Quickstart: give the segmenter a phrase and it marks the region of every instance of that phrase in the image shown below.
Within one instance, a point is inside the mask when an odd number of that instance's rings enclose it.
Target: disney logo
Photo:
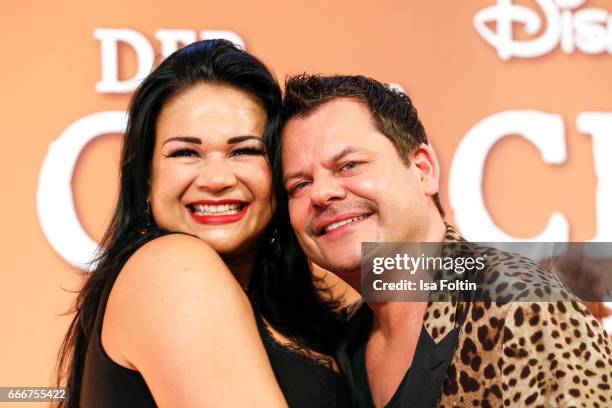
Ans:
[[[559,46],[562,52],[569,54],[573,53],[575,49],[588,54],[612,53],[612,16],[607,10],[593,7],[574,10],[584,4],[586,0],[534,0],[541,9],[547,26],[542,30],[543,20],[537,12],[525,6],[513,4],[512,0],[497,0],[496,5],[490,6],[477,12],[473,20],[474,26],[478,33],[491,45],[497,49],[498,56],[503,60],[508,60],[513,57],[532,58],[543,56]],[[538,37],[528,40],[515,40],[513,27],[514,22],[522,25],[526,34]],[[486,24],[492,22],[496,24],[495,32]]]

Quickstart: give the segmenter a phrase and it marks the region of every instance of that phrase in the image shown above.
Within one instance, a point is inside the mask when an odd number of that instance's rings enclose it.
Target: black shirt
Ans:
[[[441,391],[451,359],[457,346],[459,327],[455,327],[440,343],[436,344],[424,327],[422,327],[411,366],[404,376],[395,392],[385,408],[409,407],[414,408],[436,407],[440,399]],[[342,370],[348,377],[353,397],[353,404],[359,408],[375,408],[368,381],[365,361],[366,347],[372,324],[372,310],[364,303],[350,320],[346,335],[338,347],[337,358]]]
[[[256,318],[258,327],[276,378],[290,408],[348,408],[352,406],[349,390],[346,379],[343,375],[302,354],[279,343],[270,335],[261,318]],[[101,332],[104,313],[112,284],[111,282],[102,294],[89,344],[87,348],[80,393],[80,407],[85,408],[97,407],[104,408],[146,408],[157,407],[153,398],[141,373],[126,368],[118,364],[107,355],[101,344]],[[224,402],[220,400],[218,406],[222,407]],[[245,392],[237,388],[236,392]]]

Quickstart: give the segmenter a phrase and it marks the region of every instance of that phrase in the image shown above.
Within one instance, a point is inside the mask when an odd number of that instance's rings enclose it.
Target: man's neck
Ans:
[[[368,305],[371,309],[373,313],[373,320],[371,332],[372,335],[382,336],[388,342],[392,342],[412,336],[419,335],[423,320],[424,313],[427,306],[427,302],[368,302]]]
[[[429,227],[426,232],[424,237],[423,242],[443,242],[446,235],[446,225],[439,213],[430,218],[430,223]]]
[[[427,302],[367,302],[373,313],[372,327],[366,348],[366,370],[369,381],[371,393],[375,406],[380,407],[388,403],[396,391],[411,365],[415,354],[423,323]],[[426,230],[416,238],[422,242],[442,242],[446,234],[446,227],[437,209]]]
[[[373,312],[373,322],[366,349],[365,365],[372,398],[376,407],[384,407],[396,392],[407,372],[411,367],[416,350],[420,334],[425,310],[427,306],[427,302],[386,302],[376,303],[368,303]]]
[[[398,332],[398,328],[406,325],[408,319],[416,319],[422,323],[422,319],[426,306],[426,302],[368,302],[368,306],[373,310],[374,320],[372,330],[374,331],[378,324],[378,328],[384,333],[390,335]],[[436,213],[430,219],[429,225],[423,236],[423,242],[443,242],[446,235],[446,225],[436,209]],[[361,276],[357,273],[347,274],[350,276]],[[354,287],[352,282],[348,282]],[[356,287],[359,291],[359,286]]]

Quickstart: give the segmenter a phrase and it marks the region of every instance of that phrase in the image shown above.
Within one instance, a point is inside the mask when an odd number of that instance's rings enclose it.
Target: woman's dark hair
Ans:
[[[281,93],[277,82],[267,68],[256,58],[225,40],[207,40],[194,43],[175,52],[160,64],[138,87],[130,104],[129,117],[121,154],[120,185],[118,198],[111,222],[101,242],[100,251],[94,262],[94,266],[76,300],[74,317],[60,349],[58,363],[58,383],[67,386],[69,398],[59,406],[79,407],[79,396],[86,352],[92,333],[102,293],[112,285],[121,269],[131,255],[144,244],[171,231],[162,231],[152,222],[147,203],[152,157],[156,134],[156,122],[163,107],[171,100],[198,83],[229,86],[242,91],[256,99],[266,111],[268,120],[264,136],[268,140],[281,103]],[[286,254],[279,249],[279,239],[272,239],[277,222],[273,220],[265,235],[266,242],[257,258],[250,285],[250,294],[256,312],[262,315],[275,329],[299,343],[320,352],[331,354],[334,343],[341,332],[341,322],[331,310],[337,306],[333,300],[323,300],[308,268],[307,259],[298,253]]]

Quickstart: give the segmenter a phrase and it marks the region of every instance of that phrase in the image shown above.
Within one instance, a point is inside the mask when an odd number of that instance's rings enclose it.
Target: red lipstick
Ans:
[[[240,220],[246,214],[249,204],[245,202],[236,200],[221,200],[217,201],[206,200],[202,201],[194,202],[188,205],[188,210],[192,218],[197,222],[202,224],[215,225],[230,223]],[[243,206],[239,212],[232,214],[213,214],[199,215],[194,212],[194,205],[223,205],[225,204],[239,204]]]

